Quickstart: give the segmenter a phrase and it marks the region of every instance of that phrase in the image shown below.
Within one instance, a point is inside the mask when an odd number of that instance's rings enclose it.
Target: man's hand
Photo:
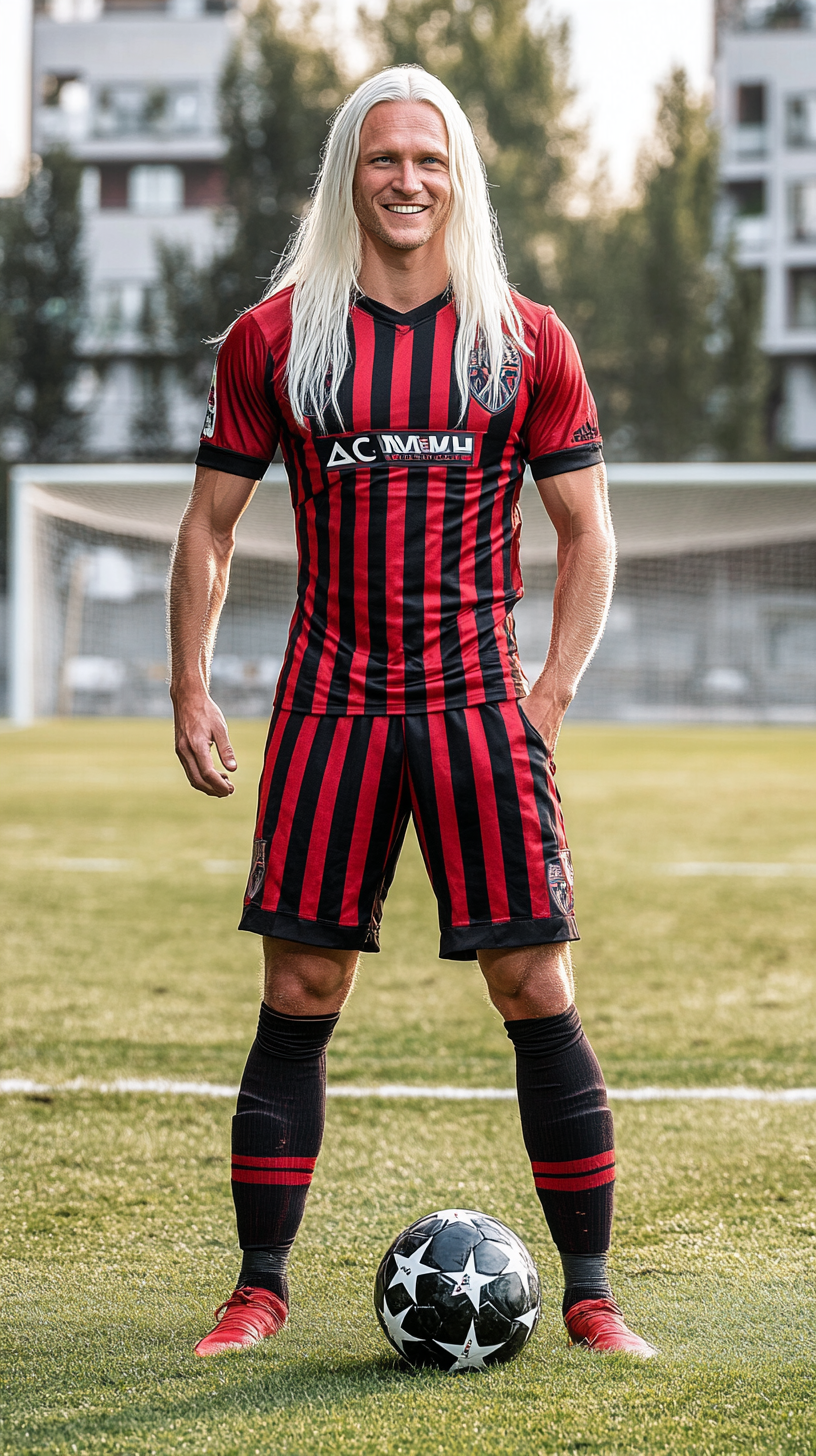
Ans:
[[[208,692],[209,674],[219,617],[227,589],[236,525],[252,497],[257,481],[198,466],[193,491],[179,528],[170,580],[171,698],[174,706],[176,751],[191,785],[208,796],[226,797],[234,793],[234,784],[213,765],[211,750],[214,744],[224,768],[231,772],[237,768],[225,720]]]
[[[234,786],[226,773],[219,772],[214,765],[211,750],[213,744],[225,769],[231,772],[237,770],[237,762],[229,739],[226,721],[219,708],[207,693],[196,698],[174,703],[176,728],[175,733],[175,750],[191,785],[209,796],[226,797],[234,793]]]
[[[569,702],[559,704],[543,689],[540,678],[526,698],[520,700],[520,708],[543,740],[552,756]]]

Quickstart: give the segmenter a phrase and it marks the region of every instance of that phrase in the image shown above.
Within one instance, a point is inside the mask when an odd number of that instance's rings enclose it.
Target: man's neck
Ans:
[[[363,258],[357,284],[363,294],[399,313],[407,313],[442,294],[450,281],[449,269],[441,237],[438,245],[436,237],[425,247],[410,252],[387,248],[377,240],[371,240],[363,236]]]

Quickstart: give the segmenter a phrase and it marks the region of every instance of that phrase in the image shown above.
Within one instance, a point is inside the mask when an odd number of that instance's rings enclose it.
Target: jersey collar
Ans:
[[[357,297],[353,306],[364,310],[380,321],[396,327],[413,327],[434,316],[442,309],[452,302],[452,293],[449,286],[439,295],[416,308],[407,312],[399,312],[380,302],[363,295]]]

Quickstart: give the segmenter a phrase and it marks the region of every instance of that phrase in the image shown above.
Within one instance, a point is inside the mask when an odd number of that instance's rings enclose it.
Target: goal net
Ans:
[[[606,633],[580,687],[571,717],[658,720],[816,721],[816,465],[617,465],[609,466],[611,500],[619,547],[617,585]],[[170,550],[192,481],[188,465],[19,466],[13,473],[13,508],[9,710],[18,723],[53,714],[168,715],[170,708],[166,679],[165,592]],[[229,716],[268,715],[295,599],[296,553],[288,486],[282,466],[272,466],[239,526],[230,587],[220,625],[212,673],[213,694]],[[531,481],[522,491],[522,566],[527,590],[515,613],[522,660],[531,679],[547,655],[556,567],[555,536]]]

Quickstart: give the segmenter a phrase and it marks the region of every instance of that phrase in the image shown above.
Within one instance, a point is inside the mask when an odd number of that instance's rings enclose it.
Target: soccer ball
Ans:
[[[375,1307],[379,1323],[392,1346],[412,1365],[436,1366],[451,1374],[467,1370],[482,1370],[515,1357],[530,1338],[537,1323],[540,1306],[540,1286],[536,1266],[521,1239],[498,1220],[477,1211],[450,1209],[430,1214],[411,1224],[396,1238],[380,1263],[375,1282]]]

